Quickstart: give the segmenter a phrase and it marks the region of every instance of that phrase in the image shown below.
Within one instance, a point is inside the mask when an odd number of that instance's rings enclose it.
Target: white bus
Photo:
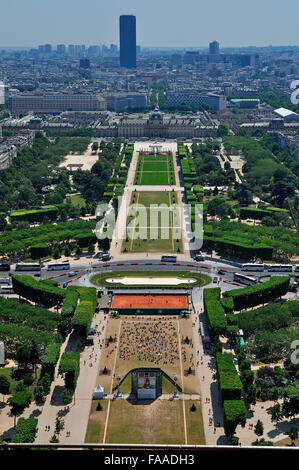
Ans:
[[[0,278],[0,285],[10,285],[11,283],[11,278],[9,277],[3,277],[5,278]]]
[[[278,265],[269,265],[268,267],[268,271],[271,272],[292,272],[293,268],[293,266],[291,265],[282,265],[276,264]]]
[[[8,285],[4,286],[1,286],[1,291],[0,293],[3,294],[8,293],[6,294],[13,293],[14,293],[13,286],[11,285],[6,286]]]
[[[38,263],[17,263],[16,266],[15,270],[18,271],[41,271],[41,265]]]
[[[233,280],[240,283],[247,285],[253,285],[257,284],[258,280],[252,276],[247,276],[243,274],[239,273],[234,273],[234,275]]]
[[[68,261],[66,262],[51,264],[49,264],[47,270],[49,271],[62,270],[66,270],[70,269],[70,264]]]
[[[176,262],[177,260],[177,256],[169,255],[164,255],[161,257],[161,261],[164,262]]]
[[[265,265],[263,264],[243,264],[241,269],[243,270],[241,271],[264,271],[265,267]]]
[[[299,265],[295,265],[294,273],[295,272],[299,272]]]

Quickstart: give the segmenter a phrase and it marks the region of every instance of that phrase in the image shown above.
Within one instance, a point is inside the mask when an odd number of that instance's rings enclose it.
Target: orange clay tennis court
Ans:
[[[118,294],[113,297],[112,308],[115,309],[171,309],[180,310],[188,308],[187,299],[186,295],[124,295]]]

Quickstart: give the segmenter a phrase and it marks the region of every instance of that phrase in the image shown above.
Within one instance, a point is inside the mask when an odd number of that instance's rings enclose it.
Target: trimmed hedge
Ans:
[[[243,289],[237,289],[224,292],[223,297],[232,297],[234,304],[234,309],[239,311],[245,308],[248,308],[263,304],[282,296],[286,294],[288,290],[290,280],[290,276],[274,276],[270,280],[263,283],[252,286],[247,287]]]
[[[58,209],[56,206],[52,206],[48,205],[40,208],[40,209],[27,210],[23,209],[22,210],[14,211],[10,213],[10,218],[12,222],[24,221],[33,222],[42,222],[45,217],[51,220],[56,220],[58,215]]]
[[[97,292],[96,288],[90,287],[77,287],[76,289],[79,294],[80,298],[80,303],[76,308],[72,320],[71,324],[74,329],[78,329],[80,333],[83,337],[87,337],[95,310],[97,303]]]
[[[55,368],[59,358],[61,345],[58,343],[53,343],[48,345],[45,351],[45,354],[42,356],[41,361],[42,368],[41,371],[41,376],[45,375],[46,373],[49,374],[51,380],[54,380]]]
[[[69,390],[75,390],[77,381],[80,371],[80,352],[64,352],[61,357],[59,368],[59,374],[64,375],[66,388]]]
[[[233,435],[238,424],[245,425],[246,421],[246,408],[243,400],[224,400],[223,405],[223,414],[224,428],[226,436],[233,436]]]
[[[19,295],[27,299],[32,301],[46,306],[47,307],[58,306],[56,305],[62,304],[66,294],[64,290],[46,283],[38,281],[28,275],[18,275],[16,276],[12,276],[12,281],[14,292]]]
[[[224,334],[227,326],[227,320],[226,322],[225,312],[220,302],[220,288],[212,288],[208,289],[204,289],[204,309],[206,320],[207,325],[211,339],[222,334]]]
[[[220,397],[222,403],[226,400],[240,400],[242,393],[242,384],[233,361],[233,357],[227,354],[216,353],[216,363],[218,382]]]

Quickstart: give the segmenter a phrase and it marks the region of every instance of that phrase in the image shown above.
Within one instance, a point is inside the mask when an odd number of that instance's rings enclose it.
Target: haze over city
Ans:
[[[242,2],[235,0],[205,2],[201,0],[189,0],[185,2],[170,0],[143,2],[136,0],[112,0],[108,2],[92,0],[63,0],[63,2],[56,0],[49,2],[37,0],[12,0],[1,5],[1,26],[0,47],[18,46],[33,47],[40,43],[83,43],[87,44],[110,43],[118,43],[118,17],[122,14],[134,14],[137,18],[137,43],[145,47],[205,47],[210,40],[216,39],[225,47],[298,45],[298,27],[299,5],[298,0],[284,0],[282,9],[281,0],[253,0],[249,2]]]

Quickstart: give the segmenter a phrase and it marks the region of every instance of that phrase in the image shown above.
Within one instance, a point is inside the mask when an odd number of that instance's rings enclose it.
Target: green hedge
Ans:
[[[74,329],[78,329],[81,335],[86,338],[88,334],[95,311],[97,303],[97,289],[92,287],[88,288],[80,287],[76,290],[78,291],[80,298],[80,302],[76,308],[72,320],[71,324]]]
[[[44,206],[39,209],[27,210],[24,209],[16,211],[11,212],[10,215],[11,222],[27,221],[31,223],[34,222],[42,222],[45,217],[51,220],[56,220],[58,215],[58,209],[56,206],[52,206]]]
[[[237,372],[232,356],[226,354],[216,353],[216,363],[218,382],[221,403],[226,400],[240,400],[242,393],[242,384]]]
[[[234,304],[234,309],[239,311],[245,309],[243,308],[248,308],[267,303],[273,300],[286,294],[288,290],[290,280],[290,276],[274,276],[270,280],[263,283],[252,286],[247,287],[243,289],[237,289],[224,292],[223,297],[232,297]]]
[[[58,343],[52,343],[47,346],[44,354],[41,359],[41,363],[42,367],[41,372],[41,376],[45,375],[46,373],[49,374],[51,380],[54,380],[55,368],[59,358],[61,345]]]
[[[18,275],[16,276],[12,276],[12,281],[14,292],[19,295],[27,299],[40,304],[50,307],[60,305],[63,301],[66,294],[64,290],[54,286],[49,285],[45,283],[40,282],[28,275]]]
[[[203,243],[203,249],[209,251],[214,250],[220,254],[227,255],[249,260],[259,258],[268,260],[272,259],[273,253],[273,248],[265,245],[259,244],[248,244],[248,245],[243,242],[236,240],[226,240],[223,238],[218,238],[211,236],[207,237],[205,233]]]
[[[71,391],[75,390],[77,381],[80,371],[80,352],[64,352],[61,357],[59,368],[59,374],[64,375],[66,388]]]
[[[243,400],[224,400],[223,405],[223,417],[225,434],[232,437],[235,432],[236,427],[240,424],[244,426],[246,422],[246,408]]]
[[[44,258],[51,255],[51,247],[45,244],[38,244],[40,245],[35,245],[30,247],[30,252],[31,258],[35,260],[37,259]]]
[[[220,288],[204,289],[204,309],[206,320],[207,326],[212,340],[215,337],[225,333],[227,325],[224,308],[222,306],[220,302]]]

